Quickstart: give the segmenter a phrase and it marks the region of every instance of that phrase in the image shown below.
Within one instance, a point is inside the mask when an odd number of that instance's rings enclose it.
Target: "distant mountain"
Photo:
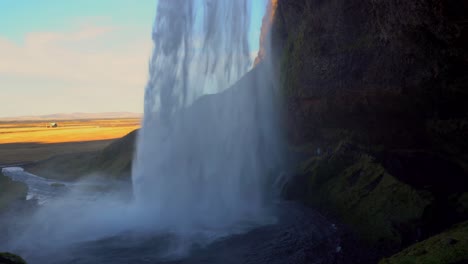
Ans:
[[[124,112],[115,112],[93,113],[88,113],[76,112],[74,113],[61,113],[45,115],[31,116],[6,117],[0,117],[0,121],[19,121],[52,120],[70,120],[91,119],[102,119],[125,118],[142,118],[142,113]]]

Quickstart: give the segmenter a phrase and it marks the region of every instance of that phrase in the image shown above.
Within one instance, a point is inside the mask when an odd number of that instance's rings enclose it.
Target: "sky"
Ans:
[[[156,12],[156,0],[0,0],[0,117],[80,112],[142,112],[144,88],[148,77],[148,63],[152,50],[151,30]],[[251,28],[249,35],[252,52],[258,51],[258,40],[260,33],[261,22],[264,12],[265,0],[253,0]]]

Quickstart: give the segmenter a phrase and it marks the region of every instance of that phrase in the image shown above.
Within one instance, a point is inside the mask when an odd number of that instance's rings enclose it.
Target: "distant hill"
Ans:
[[[142,118],[142,113],[124,112],[115,112],[93,113],[87,113],[77,112],[75,113],[61,113],[45,115],[31,116],[4,117],[0,117],[0,121],[20,121],[53,120],[69,120],[90,119],[101,119],[124,118]]]
[[[60,180],[75,180],[85,176],[96,174],[102,175],[116,179],[130,181],[132,162],[138,130],[136,130],[123,137],[114,141],[109,145],[100,151],[77,153],[58,155],[43,161],[35,163],[26,167],[28,171],[40,176]]]

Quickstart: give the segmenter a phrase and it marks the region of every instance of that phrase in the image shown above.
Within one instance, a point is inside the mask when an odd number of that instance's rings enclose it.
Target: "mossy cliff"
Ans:
[[[429,264],[452,263],[467,263],[468,261],[466,254],[468,247],[468,222],[464,222],[439,235],[430,238],[414,245],[391,257],[383,260],[378,264]]]
[[[468,4],[463,1],[420,0],[412,1],[359,0],[353,1],[331,0],[278,0],[272,28],[272,49],[281,81],[284,103],[284,126],[287,133],[291,152],[298,164],[294,177],[284,190],[286,197],[299,200],[330,213],[355,230],[360,238],[384,252],[392,252],[438,233],[468,218],[467,196],[468,188],[468,94]]]

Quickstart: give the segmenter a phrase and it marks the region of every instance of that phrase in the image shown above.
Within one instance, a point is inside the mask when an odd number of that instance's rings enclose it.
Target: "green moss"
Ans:
[[[0,264],[27,264],[25,260],[18,256],[10,253],[1,253],[0,251]]]
[[[468,222],[464,222],[447,231],[423,241],[413,245],[397,254],[389,258],[383,260],[378,263],[383,264],[447,264],[466,263],[468,260]]]
[[[408,185],[401,182],[387,172],[372,156],[365,154],[357,154],[358,152],[343,151],[338,149],[329,157],[314,157],[304,162],[300,170],[307,175],[307,181],[308,189],[306,194],[305,201],[314,206],[318,206],[334,213],[346,223],[354,227],[364,240],[370,243],[377,243],[384,248],[399,246],[403,241],[403,234],[409,230],[414,230],[417,222],[421,218],[425,208],[431,201],[431,195],[416,191]]]
[[[322,187],[326,182],[335,179],[333,178],[344,170],[344,169],[352,164],[352,160],[348,157],[335,157],[330,159],[322,157],[314,157],[304,163],[302,167],[302,171],[310,173],[309,182],[312,187]]]
[[[28,189],[26,185],[22,183],[18,182],[16,182],[5,176],[0,173],[0,211],[4,209],[9,206],[13,202],[26,199],[26,197]]]
[[[358,162],[344,171],[336,181],[330,183],[326,188],[330,193],[331,197],[331,201],[338,209],[346,220],[356,226],[365,239],[371,242],[381,242],[393,244],[402,244],[402,238],[400,232],[397,228],[402,225],[409,225],[403,228],[411,229],[412,222],[414,222],[421,218],[425,208],[430,202],[409,186],[398,181],[392,175],[388,174],[380,164],[376,163],[372,157],[364,155]]]

